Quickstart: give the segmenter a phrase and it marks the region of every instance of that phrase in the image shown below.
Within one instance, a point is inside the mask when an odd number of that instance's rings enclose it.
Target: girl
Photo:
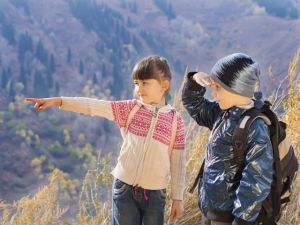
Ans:
[[[185,150],[184,127],[183,119],[171,106],[166,104],[166,96],[170,88],[171,74],[167,60],[158,56],[151,56],[144,58],[135,65],[132,73],[132,77],[135,87],[134,91],[140,100],[112,101],[107,101],[95,99],[78,97],[63,97],[36,99],[37,98],[26,98],[26,100],[35,103],[34,109],[41,111],[53,106],[57,106],[61,109],[89,115],[95,115],[104,117],[115,122],[120,129],[123,140],[123,142],[117,162],[116,166],[112,172],[114,178],[112,200],[112,224],[117,225],[162,225],[164,221],[164,214],[166,191],[169,175],[171,175],[172,206],[171,215],[171,219],[177,219],[181,217],[183,212],[183,195],[185,179]],[[172,127],[176,127],[176,130],[172,131]]]

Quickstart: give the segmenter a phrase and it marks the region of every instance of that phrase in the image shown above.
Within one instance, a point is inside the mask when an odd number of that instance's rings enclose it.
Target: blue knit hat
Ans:
[[[255,92],[259,89],[259,78],[260,72],[259,65],[249,56],[245,54],[241,53],[234,53],[218,60],[216,64],[212,67],[211,74],[212,78],[220,85],[227,90],[233,93],[248,97],[253,97]]]

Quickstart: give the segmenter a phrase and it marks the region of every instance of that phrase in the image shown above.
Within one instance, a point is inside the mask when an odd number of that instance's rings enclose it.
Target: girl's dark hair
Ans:
[[[168,80],[171,81],[171,73],[170,68],[166,59],[162,57],[155,55],[151,55],[140,60],[135,66],[132,72],[132,79],[135,80],[139,80],[154,79],[160,81],[164,80]]]

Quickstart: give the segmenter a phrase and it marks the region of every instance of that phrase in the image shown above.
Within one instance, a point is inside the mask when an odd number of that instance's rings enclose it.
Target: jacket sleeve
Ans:
[[[128,114],[132,109],[136,103],[136,100],[132,99],[133,100],[113,101],[109,101],[83,97],[62,97],[62,104],[59,109],[80,113],[92,116],[98,116],[106,118],[115,122],[120,128],[125,127]]]
[[[182,101],[184,106],[190,115],[200,126],[204,126],[209,128],[211,130],[217,118],[222,111],[219,106],[217,102],[211,102],[204,98],[204,95],[206,91],[205,87],[203,87],[193,80],[192,77],[195,73],[196,72],[191,72],[187,74],[187,81],[183,89],[182,96]]]
[[[273,154],[272,145],[270,139],[268,126],[260,119],[258,119],[253,122],[249,129],[248,148],[246,153],[245,166],[242,172],[242,177],[239,185],[236,191],[236,197],[234,204],[233,215],[235,216],[234,225],[248,224],[252,224],[258,216],[261,209],[262,203],[266,198],[270,192],[273,173]]]

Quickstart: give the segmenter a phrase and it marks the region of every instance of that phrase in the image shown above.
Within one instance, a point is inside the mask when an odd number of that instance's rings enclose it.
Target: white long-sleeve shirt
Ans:
[[[171,182],[172,198],[178,200],[182,200],[185,184],[185,146],[184,123],[182,117],[174,113],[174,109],[169,105],[159,107],[142,103],[141,101],[136,100],[114,101],[108,101],[89,98],[77,97],[62,97],[62,102],[61,109],[93,116],[93,115],[104,117],[115,122],[120,129],[123,141],[116,167],[112,170],[112,175],[116,178],[130,185],[136,185],[151,190],[165,189],[168,183],[171,174]],[[128,128],[128,132],[125,134],[126,121],[129,113],[137,102],[142,105],[133,118]],[[171,140],[173,115],[177,116],[177,129],[173,149],[169,153],[169,147]]]

